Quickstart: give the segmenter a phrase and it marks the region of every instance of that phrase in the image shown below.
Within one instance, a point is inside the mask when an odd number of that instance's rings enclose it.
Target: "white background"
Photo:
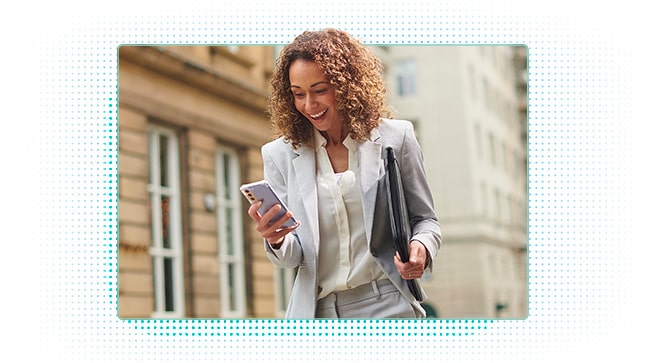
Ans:
[[[2,128],[0,143],[2,178],[2,304],[5,320],[2,344],[6,357],[13,360],[88,361],[276,361],[580,361],[597,358],[636,362],[643,320],[639,290],[642,286],[643,147],[642,130],[643,77],[640,12],[628,1],[597,3],[555,1],[524,3],[513,1],[432,1],[362,1],[289,2],[237,1],[233,3],[115,1],[102,3],[61,1],[42,4],[21,2],[6,9],[0,17],[5,42],[2,48]],[[342,28],[373,44],[526,44],[529,49],[529,316],[528,320],[391,322],[375,321],[120,321],[116,316],[116,181],[117,47],[121,44],[274,44],[287,43],[303,30],[330,26]]]

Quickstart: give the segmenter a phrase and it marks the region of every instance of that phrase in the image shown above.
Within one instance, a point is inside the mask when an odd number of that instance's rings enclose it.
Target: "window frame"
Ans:
[[[241,165],[240,156],[237,150],[231,147],[223,145],[218,145],[215,155],[216,203],[216,211],[220,293],[220,316],[227,318],[241,318],[247,315],[247,295],[244,247],[243,212],[239,189],[241,182]],[[232,254],[228,253],[228,221],[225,217],[228,211],[232,222],[230,226]],[[227,163],[223,162],[226,155],[232,159]],[[226,171],[222,168],[233,166],[230,170]],[[226,190],[228,185],[228,199],[227,194],[221,192]],[[227,181],[223,179],[227,175],[231,179]],[[228,285],[232,281],[233,289]],[[231,276],[231,267],[234,276]]]
[[[147,130],[148,143],[149,177],[147,188],[150,204],[150,223],[152,243],[148,250],[152,260],[152,265],[154,304],[152,318],[179,318],[185,316],[184,273],[181,198],[181,191],[179,143],[179,138],[175,130],[157,125],[150,125]],[[165,195],[170,199],[169,208],[170,233],[169,238],[170,248],[164,247],[162,238],[163,230],[163,220],[161,200]],[[160,145],[159,141],[162,136],[167,137],[167,148],[168,186],[161,186]],[[164,263],[167,258],[171,259],[172,273],[172,302],[174,310],[170,311],[166,310],[166,283],[164,268]]]

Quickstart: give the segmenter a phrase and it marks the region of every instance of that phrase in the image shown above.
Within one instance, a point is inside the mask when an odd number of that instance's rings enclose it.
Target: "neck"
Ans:
[[[323,135],[327,140],[328,144],[335,146],[337,146],[343,142],[348,133],[343,127],[339,132],[324,132]]]

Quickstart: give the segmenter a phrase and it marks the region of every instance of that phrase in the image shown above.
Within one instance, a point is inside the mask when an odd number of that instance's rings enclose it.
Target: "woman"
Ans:
[[[306,31],[282,50],[272,78],[269,110],[278,138],[262,147],[265,176],[291,211],[271,225],[269,221],[281,208],[276,205],[261,217],[258,213],[260,202],[252,204],[248,210],[265,242],[267,256],[276,266],[298,269],[285,318],[412,318],[425,316],[425,311],[412,295],[405,280],[420,278],[426,269],[430,269],[441,244],[441,235],[422,161],[422,156],[411,122],[384,118],[391,116],[385,105],[385,89],[381,74],[383,64],[371,51],[345,32],[333,29]],[[387,146],[392,146],[401,164],[412,232],[409,262],[403,263],[395,252],[390,231],[386,200],[383,157]],[[291,228],[279,228],[291,215],[299,219],[299,225]]]

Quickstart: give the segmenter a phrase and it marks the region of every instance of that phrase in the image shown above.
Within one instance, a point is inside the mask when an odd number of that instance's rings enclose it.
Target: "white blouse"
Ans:
[[[348,150],[348,170],[335,174],[325,148],[326,140],[316,129],[315,136],[316,168],[317,172],[316,176],[320,233],[320,245],[318,257],[319,293],[319,299],[334,291],[345,290],[386,277],[375,261],[369,250],[364,223],[359,176],[360,176],[360,160],[358,160],[358,143],[350,137],[346,137],[343,143]]]

